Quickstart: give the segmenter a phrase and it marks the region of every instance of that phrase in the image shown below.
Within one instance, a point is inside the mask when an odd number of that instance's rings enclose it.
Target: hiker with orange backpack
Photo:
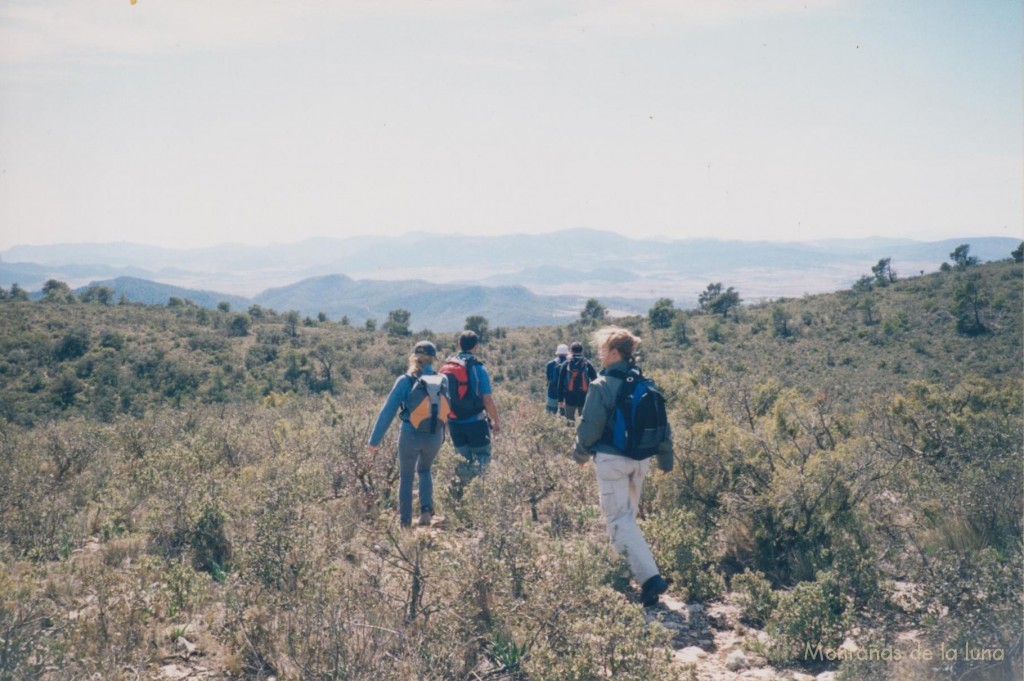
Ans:
[[[492,433],[497,436],[501,429],[497,409],[491,394],[491,384],[489,376],[483,364],[474,354],[479,342],[477,334],[470,329],[461,333],[458,340],[460,352],[445,361],[440,370],[448,379],[451,410],[448,419],[452,442],[457,452],[466,459],[471,475],[483,473],[490,462]]]
[[[569,424],[574,424],[576,414],[581,412],[585,402],[590,382],[597,378],[597,372],[592,363],[584,357],[582,344],[578,342],[573,342],[570,347],[571,355],[561,366],[559,372],[557,397],[560,411],[564,414]]]
[[[379,444],[397,413],[402,422],[398,440],[399,482],[399,521],[404,528],[412,525],[412,491],[414,470],[419,479],[420,525],[430,525],[433,517],[433,484],[431,466],[444,440],[447,414],[450,410],[447,377],[434,372],[433,365],[437,352],[433,343],[424,340],[417,342],[410,357],[406,373],[398,377],[378,416],[367,446],[371,453],[377,453]]]

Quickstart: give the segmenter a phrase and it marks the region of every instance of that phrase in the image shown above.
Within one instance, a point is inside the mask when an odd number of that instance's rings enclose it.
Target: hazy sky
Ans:
[[[988,235],[1019,237],[1024,233],[1024,145],[1022,127],[1022,3],[1018,0],[405,0],[137,0],[0,0],[0,250],[16,244],[122,240],[188,248],[230,241],[258,244],[311,237],[432,231],[492,234],[588,227],[644,236],[798,239],[884,235],[928,239]]]

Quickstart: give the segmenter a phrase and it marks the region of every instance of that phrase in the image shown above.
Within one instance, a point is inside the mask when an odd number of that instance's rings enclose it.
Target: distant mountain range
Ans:
[[[481,314],[494,326],[534,326],[568,322],[577,317],[586,301],[576,296],[539,296],[520,286],[492,286],[449,284],[435,284],[421,280],[392,281],[354,280],[341,274],[306,279],[288,286],[269,289],[251,298],[202,290],[184,288],[131,277],[123,277],[92,282],[73,291],[77,296],[91,286],[106,286],[114,291],[113,299],[149,304],[167,304],[172,297],[190,301],[203,307],[213,308],[226,301],[232,310],[245,311],[255,304],[281,312],[295,310],[306,316],[315,316],[322,312],[335,321],[347,316],[352,324],[362,324],[370,317],[383,324],[391,310],[404,309],[411,312],[410,327],[415,330],[451,331],[462,328],[467,316]],[[600,301],[616,314],[645,313],[654,300],[610,298]]]
[[[18,283],[27,290],[38,290],[48,278],[60,279],[75,288],[100,281],[135,301],[164,304],[173,295],[210,307],[227,300],[235,307],[252,304],[315,315],[321,311],[334,318],[346,315],[356,324],[372,316],[382,322],[390,309],[410,309],[413,328],[458,328],[467,314],[485,314],[493,325],[525,325],[555,323],[576,315],[587,297],[595,297],[618,312],[644,312],[657,297],[671,297],[680,308],[694,305],[698,293],[714,280],[736,288],[747,301],[824,292],[848,287],[882,257],[889,257],[900,277],[936,270],[958,244],[970,243],[971,254],[983,261],[1006,259],[1021,240],[1001,237],[979,237],[929,242],[882,238],[798,242],[631,239],[616,233],[578,229],[538,235],[461,236],[414,233],[398,237],[319,238],[267,246],[227,244],[201,249],[171,249],[127,243],[16,246],[0,254],[0,287]]]

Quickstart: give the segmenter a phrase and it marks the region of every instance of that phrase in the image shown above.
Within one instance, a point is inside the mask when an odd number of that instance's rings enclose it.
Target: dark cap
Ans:
[[[423,340],[416,343],[413,352],[416,354],[421,354],[433,357],[436,357],[437,353],[435,345],[431,342],[427,340]]]

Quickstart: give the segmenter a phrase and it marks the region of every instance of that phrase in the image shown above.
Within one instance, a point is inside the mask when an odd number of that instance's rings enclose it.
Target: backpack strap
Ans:
[[[470,356],[464,360],[466,368],[467,380],[471,391],[478,399],[482,397],[479,390],[479,379],[475,369],[476,366],[481,366],[484,364],[474,356]]]
[[[400,411],[399,416],[400,420],[407,422],[408,420],[408,404],[407,400],[403,400],[400,406]],[[419,377],[410,372],[406,372],[401,376],[410,382],[409,390],[411,391],[415,386]]]
[[[620,379],[621,383],[616,391],[615,397],[610,416],[605,423],[605,427],[599,442],[614,446],[613,426],[616,412],[626,395],[632,392],[637,380],[643,379],[638,367],[634,365],[625,371],[616,369],[604,371],[604,375]]]

